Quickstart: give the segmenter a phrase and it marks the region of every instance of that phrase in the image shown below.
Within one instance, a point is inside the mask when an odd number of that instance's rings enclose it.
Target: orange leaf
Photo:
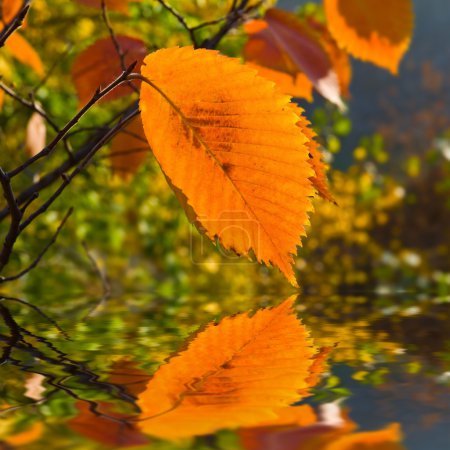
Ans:
[[[310,178],[311,182],[321,197],[331,202],[335,203],[335,200],[329,190],[325,166],[322,160],[322,156],[319,149],[319,145],[316,139],[317,135],[312,128],[310,123],[305,116],[303,109],[294,104],[291,104],[299,118],[298,125],[301,128],[308,139],[307,145],[310,157],[309,162],[314,171],[315,175]]]
[[[4,23],[7,24],[14,18],[21,8],[23,4],[23,0],[4,0],[1,2],[2,10],[2,18]]]
[[[3,107],[4,99],[4,91],[0,89],[0,112],[2,108]]]
[[[187,349],[171,358],[168,363],[160,367],[137,402],[142,410],[141,429],[146,433],[163,438],[172,439],[211,433],[219,429],[251,425],[262,421],[276,418],[276,410],[299,400],[299,391],[309,388],[308,379],[315,351],[307,331],[292,311],[293,297],[273,308],[258,310],[252,317],[245,313],[224,318],[220,323],[213,323],[190,339]]]
[[[112,141],[110,156],[112,168],[113,172],[117,174],[123,179],[127,179],[132,175],[136,173],[143,163],[150,151],[143,129],[141,120],[138,116],[116,135]]]
[[[5,46],[18,61],[30,67],[39,75],[44,76],[44,71],[43,64],[39,56],[32,46],[28,42],[24,37],[17,33],[13,33],[8,39],[5,43]]]
[[[148,444],[148,438],[143,434],[139,430],[135,425],[124,420],[130,416],[111,411],[112,406],[105,402],[97,402],[97,409],[101,411],[103,415],[99,415],[90,411],[88,403],[81,401],[77,401],[75,405],[79,412],[78,416],[68,421],[69,428],[83,436],[102,444],[116,448],[130,447]]]
[[[40,422],[34,422],[29,428],[24,431],[14,434],[3,439],[10,445],[19,448],[26,445],[33,443],[41,437],[44,431],[44,425]]]
[[[308,163],[308,151],[304,134],[296,125],[298,118],[289,106],[289,98],[280,94],[272,83],[256,75],[255,71],[236,60],[220,55],[215,51],[186,47],[160,50],[146,57],[141,73],[151,80],[152,86],[142,83],[140,106],[144,130],[153,152],[162,169],[173,185],[182,191],[210,239],[218,239],[225,248],[247,256],[252,249],[258,261],[277,266],[292,284],[296,285],[292,264],[297,245],[301,244],[300,235],[305,235],[305,225],[309,223],[307,214],[312,208],[310,197],[314,193],[309,178],[313,173]]]
[[[323,0],[329,29],[339,45],[356,57],[373,63],[390,70],[393,74],[397,74],[400,61],[410,44],[413,28],[413,9],[411,0],[393,0],[385,2],[381,5],[379,0]]]
[[[342,436],[336,439],[324,448],[324,450],[358,450],[362,448],[366,450],[405,450],[405,447],[401,444],[402,436],[399,424],[393,423],[384,429],[375,431],[354,433]]]
[[[121,61],[114,44],[110,37],[106,37],[98,40],[78,55],[72,67],[72,76],[81,105],[89,101],[92,96],[99,87],[105,87],[117,77],[122,71]],[[124,60],[126,67],[136,61],[139,62],[134,70],[139,71],[143,59],[146,53],[145,43],[141,40],[127,36],[120,35],[116,37],[124,56]],[[132,93],[133,92],[130,86],[123,84],[102,99],[102,101],[112,100]]]
[[[106,6],[108,10],[118,11],[122,13],[128,13],[128,7],[129,3],[134,2],[139,2],[142,0],[106,0]],[[102,0],[76,0],[77,2],[91,7],[100,8],[102,7]]]
[[[303,98],[311,102],[313,98],[312,94],[313,86],[307,77],[302,73],[298,73],[295,75],[290,75],[286,73],[248,62],[247,61],[247,66],[254,68],[257,71],[259,75],[271,81],[275,82],[282,92],[283,92],[298,98]]]
[[[305,74],[320,94],[340,107],[344,108],[340,95],[339,79],[325,48],[318,38],[317,33],[307,22],[300,19],[292,13],[272,8],[268,10],[265,16],[265,21],[259,20],[246,26],[246,30],[250,37],[244,49],[244,56],[249,61],[279,71],[289,74],[294,79],[300,71]]]
[[[46,130],[45,121],[41,115],[35,112],[31,116],[26,128],[26,149],[30,156],[34,156],[38,153],[45,147],[46,143]]]

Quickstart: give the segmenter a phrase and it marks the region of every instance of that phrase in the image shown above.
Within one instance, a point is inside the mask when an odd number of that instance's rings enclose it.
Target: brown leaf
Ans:
[[[296,317],[292,309],[293,297],[273,308],[258,310],[254,315],[240,314],[224,318],[219,324],[212,323],[190,339],[187,349],[171,358],[168,363],[160,367],[139,398],[139,405],[142,411],[141,428],[146,433],[163,438],[172,439],[211,433],[219,429],[250,425],[275,418],[277,410],[300,399],[299,391],[304,391],[310,387],[308,380],[316,351],[306,329]]]
[[[72,67],[72,78],[79,98],[80,104],[84,104],[89,101],[92,96],[99,87],[105,87],[117,77],[122,71],[121,61],[111,37],[106,37],[98,40],[78,55]],[[137,65],[134,71],[139,71],[143,58],[147,52],[143,41],[138,39],[127,36],[119,35],[117,40],[124,55],[124,60],[126,67],[137,60]],[[128,84],[123,84],[101,99],[104,101],[113,100],[132,93],[133,91]]]
[[[113,172],[126,180],[136,173],[144,162],[150,151],[147,140],[145,136],[140,117],[137,117],[116,135],[112,141],[110,156],[111,164]]]
[[[46,127],[44,118],[38,113],[34,112],[31,116],[26,128],[26,151],[30,156],[34,156],[40,152],[44,148],[46,144]]]
[[[341,98],[339,79],[325,48],[318,38],[318,33],[307,22],[288,12],[274,8],[267,11],[264,21],[260,20],[247,25],[246,30],[249,35],[249,39],[244,49],[245,60],[288,74],[295,79],[298,73],[304,73],[320,94],[340,107],[344,108]]]
[[[340,46],[356,57],[376,64],[389,70],[395,75],[398,71],[398,67],[401,59],[408,48],[411,40],[413,28],[413,8],[411,0],[393,0],[380,3],[380,0],[324,0],[324,6],[328,24],[331,33]]]
[[[91,411],[87,402],[77,401],[75,405],[79,412],[76,417],[68,421],[69,428],[83,436],[107,446],[118,448],[138,446],[148,444],[149,440],[134,424],[130,423],[125,420],[129,415],[118,413],[113,410],[111,405],[105,402],[97,402],[97,409],[101,411],[103,415],[96,414]]]
[[[296,125],[298,118],[289,106],[289,97],[280,94],[272,83],[256,75],[255,71],[234,59],[219,55],[215,50],[194,50],[190,47],[160,50],[147,56],[141,73],[150,79],[153,86],[142,83],[140,106],[144,130],[153,152],[162,169],[173,185],[182,191],[211,241],[218,239],[223,247],[244,256],[253,251],[258,261],[278,267],[293,285],[297,285],[292,267],[294,255],[307,225],[313,191],[309,178],[314,174],[310,166],[305,134]]]
[[[128,10],[129,3],[134,2],[139,2],[143,0],[106,0],[105,2],[108,10],[112,10],[127,14]],[[77,2],[91,7],[98,8],[102,8],[102,0],[76,0]]]

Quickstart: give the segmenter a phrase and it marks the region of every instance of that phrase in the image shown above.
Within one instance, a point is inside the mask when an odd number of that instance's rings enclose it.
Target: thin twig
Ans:
[[[56,231],[50,240],[46,245],[41,251],[32,263],[26,268],[17,274],[13,276],[5,277],[0,277],[0,284],[11,281],[16,280],[20,278],[28,273],[37,266],[46,253],[49,249],[56,241],[60,233],[66,222],[72,213],[74,208],[70,208],[59,225]]]
[[[199,47],[198,46],[198,45],[194,31],[191,27],[189,27],[186,21],[183,16],[179,13],[171,6],[164,0],[157,0],[161,5],[164,8],[177,19],[177,20],[182,26],[189,34],[191,40],[195,48]]]
[[[17,93],[13,89],[9,87],[0,80],[0,89],[4,91],[8,95],[14,99],[27,108],[38,114],[43,117],[46,122],[57,132],[59,131],[59,127],[53,120],[38,103],[24,99]]]
[[[106,2],[106,0],[102,0],[101,3],[102,13],[102,17],[105,24],[107,28],[117,54],[120,60],[121,70],[125,72],[127,68],[125,57],[126,56],[122,48],[109,19]],[[137,93],[139,93],[139,89],[132,82],[128,82],[128,86]]]

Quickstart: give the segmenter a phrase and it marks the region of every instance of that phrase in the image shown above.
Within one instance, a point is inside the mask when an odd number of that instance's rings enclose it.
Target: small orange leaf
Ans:
[[[405,447],[401,444],[402,436],[399,424],[398,423],[394,423],[381,430],[349,434],[339,437],[325,447],[324,450],[357,450],[361,449],[370,450],[405,450]]]
[[[138,116],[116,135],[112,141],[110,157],[113,173],[118,174],[122,179],[127,179],[138,171],[141,166],[150,152],[149,146],[143,130],[141,119]]]
[[[105,87],[117,77],[122,71],[121,61],[114,44],[110,37],[106,37],[98,40],[78,55],[72,67],[71,73],[81,105],[87,103],[99,87]],[[139,71],[143,58],[147,52],[143,41],[138,39],[127,36],[119,35],[117,39],[123,53],[126,67],[136,61],[137,61],[136,71]],[[123,84],[102,99],[102,101],[112,100],[132,93],[133,91],[130,86]]]
[[[4,100],[4,95],[5,95],[3,90],[1,88],[0,91],[0,112],[3,106]]]
[[[247,256],[252,249],[258,261],[278,267],[293,285],[297,285],[292,267],[296,247],[301,244],[300,236],[305,234],[305,225],[309,223],[308,214],[312,207],[310,197],[314,193],[309,178],[313,173],[309,164],[305,136],[297,125],[298,118],[289,106],[289,97],[281,95],[272,83],[256,75],[254,70],[234,59],[219,55],[216,51],[186,47],[160,50],[146,57],[141,73],[153,84],[142,83],[140,106],[144,130],[153,152],[162,169],[173,185],[182,191],[210,239],[219,241],[225,248]]]
[[[139,2],[142,0],[106,0],[106,6],[108,10],[112,10],[117,11],[123,13],[128,13],[128,7],[129,3],[134,2]],[[77,2],[91,7],[100,8],[102,7],[102,0],[76,0]]]
[[[27,65],[33,69],[38,75],[43,76],[44,74],[44,69],[43,64],[40,57],[34,49],[28,42],[24,37],[17,33],[13,33],[8,39],[5,43],[5,46],[17,60],[23,64]]]
[[[46,127],[44,118],[39,114],[35,112],[31,116],[26,128],[26,150],[30,156],[34,156],[38,153],[45,147],[46,143]]]
[[[273,308],[258,310],[254,315],[240,314],[224,318],[220,323],[212,323],[190,339],[187,349],[171,358],[166,364],[160,367],[137,402],[142,410],[141,429],[146,433],[163,438],[172,439],[211,433],[219,429],[251,425],[265,420],[276,419],[276,410],[299,400],[299,391],[309,388],[308,379],[316,350],[308,333],[292,310],[293,297]]]
[[[298,73],[304,73],[320,94],[332,102],[343,108],[340,92],[339,79],[325,48],[318,38],[317,32],[307,22],[288,12],[274,8],[267,10],[264,21],[259,20],[246,26],[246,30],[249,35],[249,39],[244,49],[244,55],[246,60],[290,75],[295,78]]]
[[[384,2],[381,6],[379,0],[324,0],[324,6],[328,24],[331,33],[340,46],[356,57],[373,63],[390,70],[393,74],[397,74],[400,61],[410,44],[413,28],[413,9],[411,0],[392,0]]]
[[[23,0],[4,0],[1,2],[2,10],[2,18],[4,23],[7,24],[13,19],[20,10],[23,4]]]
[[[69,428],[83,436],[107,446],[118,448],[139,446],[148,444],[148,438],[133,424],[126,420],[130,415],[118,413],[112,410],[112,406],[105,402],[97,402],[97,409],[101,411],[103,415],[96,414],[89,409],[89,404],[82,401],[77,401],[75,405],[79,412],[78,416],[69,420],[68,423]]]
[[[24,431],[14,434],[3,439],[10,445],[18,448],[32,443],[39,439],[42,435],[44,431],[44,425],[40,422],[34,422],[29,428]]]

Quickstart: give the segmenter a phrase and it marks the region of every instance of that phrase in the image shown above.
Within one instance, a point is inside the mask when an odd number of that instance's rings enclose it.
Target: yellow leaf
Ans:
[[[41,151],[45,147],[46,143],[46,127],[44,118],[39,114],[35,112],[31,116],[26,128],[26,150],[30,156],[34,156]]]
[[[323,0],[328,24],[331,33],[340,46],[356,57],[373,63],[390,70],[393,74],[397,74],[400,61],[410,44],[413,28],[413,9],[411,0],[393,0],[382,2],[378,0]]]
[[[252,250],[258,261],[277,266],[292,284],[296,285],[292,264],[297,245],[301,245],[300,236],[305,234],[305,225],[309,224],[308,213],[312,208],[310,196],[314,193],[309,177],[314,174],[309,165],[306,138],[297,124],[298,118],[290,107],[289,97],[280,94],[272,83],[256,75],[255,71],[236,60],[220,55],[215,51],[186,47],[159,50],[145,58],[141,73],[153,84],[142,83],[140,105],[144,130],[153,152],[162,169],[173,185],[182,191],[211,240],[218,239],[224,248],[246,256]]]
[[[111,148],[110,157],[113,173],[118,174],[122,179],[127,179],[138,171],[148,155],[150,151],[148,144],[143,131],[141,119],[137,117],[113,138]]]
[[[39,75],[44,76],[44,71],[43,64],[40,57],[34,49],[28,42],[28,41],[19,34],[14,32],[8,39],[5,44],[5,46],[18,61],[30,67]]]
[[[213,323],[190,339],[187,349],[171,358],[168,363],[160,367],[144,391],[139,397],[138,403],[142,411],[140,426],[144,432],[161,438],[172,439],[211,433],[218,429],[252,425],[265,420],[275,419],[277,410],[299,400],[300,392],[310,387],[308,380],[316,351],[307,331],[292,311],[293,297],[273,308],[259,310],[252,316],[243,314],[227,317],[219,323]]]

